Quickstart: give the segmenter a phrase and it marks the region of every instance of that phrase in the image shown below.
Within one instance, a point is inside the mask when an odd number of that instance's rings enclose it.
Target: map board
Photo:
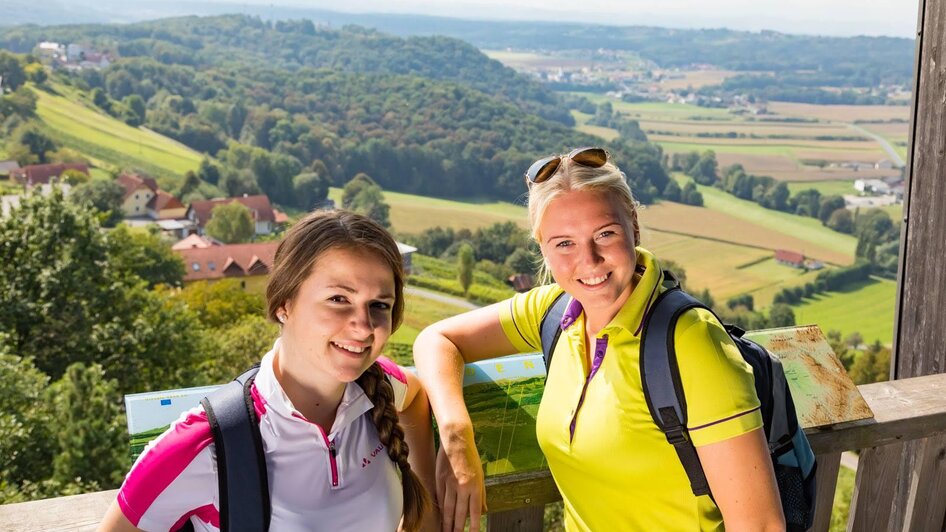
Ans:
[[[536,441],[535,421],[545,382],[545,369],[541,354],[528,354],[487,360],[467,365],[464,372],[464,396],[474,427],[476,442],[487,476],[543,469],[546,463]],[[800,326],[749,332],[746,337],[766,347],[781,360],[793,396],[800,425],[809,428],[874,417],[872,412],[838,360],[818,326]],[[217,387],[207,387],[129,395],[125,399],[132,458],[136,457],[150,440],[159,435],[183,412],[197,405],[202,397]]]

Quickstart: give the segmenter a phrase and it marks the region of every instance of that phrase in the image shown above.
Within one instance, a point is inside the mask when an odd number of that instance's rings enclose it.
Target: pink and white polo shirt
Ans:
[[[304,418],[293,406],[275,377],[273,369],[275,349],[264,356],[251,390],[260,425],[272,505],[271,530],[396,530],[401,517],[403,502],[400,473],[388,456],[367,413],[374,406],[357,383],[348,383],[330,432]],[[117,499],[123,514],[138,528],[150,531],[177,530],[189,519],[197,531],[218,531],[220,526],[218,481],[213,436],[203,408],[199,406],[182,415],[168,430],[149,444],[126,477]],[[407,389],[407,380],[401,368],[382,356],[378,361],[395,390],[396,409],[403,410]]]

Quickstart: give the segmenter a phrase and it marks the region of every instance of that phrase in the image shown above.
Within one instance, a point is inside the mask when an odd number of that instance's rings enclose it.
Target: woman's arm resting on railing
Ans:
[[[117,500],[111,504],[98,528],[98,532],[140,532],[140,530],[131,523],[123,514]]]
[[[776,481],[763,430],[760,428],[727,440],[696,448],[716,503],[721,510],[726,531],[785,531],[785,524]]]
[[[486,510],[484,475],[475,442],[471,420],[463,400],[462,387],[464,363],[515,353],[516,349],[507,338],[499,321],[499,303],[440,321],[424,329],[414,342],[414,359],[438,423],[441,443],[436,465],[437,498],[443,514],[443,531],[462,531],[468,514],[471,521],[471,530],[478,530],[481,513]]]

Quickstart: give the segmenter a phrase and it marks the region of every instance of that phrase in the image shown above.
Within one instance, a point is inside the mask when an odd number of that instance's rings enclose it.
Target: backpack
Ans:
[[[760,399],[764,430],[776,478],[787,529],[803,531],[811,527],[814,515],[816,462],[805,433],[798,425],[795,409],[780,360],[758,344],[742,337],[745,331],[733,326],[725,326],[745,361],[752,367],[757,395]],[[671,272],[663,271],[667,290],[660,294],[645,317],[641,338],[640,361],[643,392],[652,418],[674,448],[686,472],[694,495],[712,495],[695,448],[688,435],[686,402],[678,368],[672,333],[680,316],[689,309],[700,308],[712,311],[700,301],[683,291]],[[544,360],[548,371],[555,346],[561,333],[560,321],[570,300],[563,292],[558,296],[541,320],[541,339]]]
[[[211,428],[215,446],[218,475],[220,530],[229,532],[240,531],[265,531],[269,529],[271,510],[267,473],[262,441],[258,426],[259,422],[250,392],[252,383],[259,369],[257,364],[233,380],[214,391],[200,401],[206,412]],[[188,519],[179,531],[194,531],[193,526]]]

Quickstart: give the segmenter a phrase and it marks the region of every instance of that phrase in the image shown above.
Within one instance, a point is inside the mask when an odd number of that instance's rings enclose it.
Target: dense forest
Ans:
[[[122,57],[103,71],[85,70],[71,82],[88,92],[93,103],[117,116],[131,116],[135,121],[231,165],[223,171],[220,185],[229,193],[265,191],[279,204],[291,193],[291,178],[308,168],[337,185],[364,171],[386,189],[442,196],[483,196],[514,200],[524,192],[522,172],[535,158],[573,146],[601,143],[599,139],[571,130],[572,119],[565,101],[537,83],[493,61],[465,43],[442,37],[403,39],[352,26],[338,30],[316,27],[309,21],[266,22],[246,15],[210,18],[189,17],[128,25],[98,25],[55,27],[22,27],[0,30],[0,47],[26,53],[42,40],[86,43]],[[612,142],[608,147],[626,173],[640,200],[646,203],[658,196],[668,183],[660,149],[637,136]],[[138,106],[143,112],[128,113],[126,108]]]

